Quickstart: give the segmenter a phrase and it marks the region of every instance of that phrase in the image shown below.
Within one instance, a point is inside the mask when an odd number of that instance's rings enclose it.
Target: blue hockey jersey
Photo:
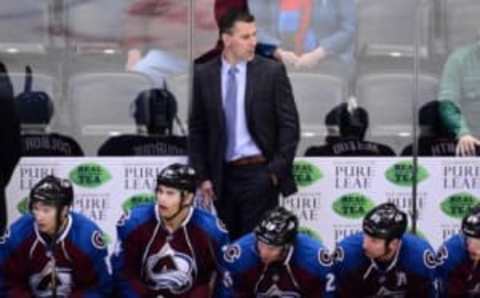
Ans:
[[[197,298],[210,297],[210,290],[209,283],[214,273],[218,273],[218,277],[223,276],[223,269],[220,264],[221,252],[221,247],[229,242],[227,232],[222,226],[218,219],[209,213],[192,207],[186,219],[178,229],[171,234],[162,223],[157,205],[151,204],[133,209],[131,213],[124,215],[117,224],[118,242],[112,258],[112,264],[114,272],[114,282],[118,297],[186,297]],[[216,293],[217,297],[226,295],[221,282],[217,282]]]
[[[438,266],[437,270],[440,280],[442,292],[441,296],[453,298],[466,297],[471,298],[476,297],[480,297],[480,266],[474,264],[470,258],[466,246],[466,239],[463,235],[457,234],[448,239],[440,248],[437,253]]]
[[[234,297],[248,298],[257,297],[264,297],[307,298],[333,297],[335,286],[335,278],[330,269],[334,262],[327,250],[318,242],[303,234],[298,234],[286,257],[283,261],[273,263],[267,266],[263,264],[258,252],[256,237],[251,232],[224,249],[223,260],[228,271],[224,277],[224,283],[233,289]]]
[[[111,277],[108,271],[107,260],[107,250],[103,233],[91,220],[79,214],[71,212],[68,217],[68,224],[53,247],[53,259],[45,236],[40,233],[33,217],[29,214],[23,216],[12,225],[10,229],[0,240],[0,297],[20,298],[25,297],[52,297],[53,292],[51,288],[52,280],[55,275],[57,297],[83,297],[87,298],[102,297],[109,297],[111,290]]]
[[[367,257],[363,250],[363,234],[359,233],[343,239],[337,246],[335,253],[335,260],[334,271],[336,276],[338,297],[372,297],[423,298],[436,297],[437,293],[435,282],[435,270],[436,262],[434,253],[430,245],[424,240],[411,234],[405,234],[402,238],[400,250],[389,264],[381,264]]]

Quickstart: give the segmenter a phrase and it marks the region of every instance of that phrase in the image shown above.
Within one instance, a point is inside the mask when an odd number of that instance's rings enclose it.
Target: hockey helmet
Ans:
[[[368,235],[372,237],[389,240],[401,238],[405,232],[407,227],[407,215],[396,207],[393,203],[382,203],[368,212],[363,221],[363,231]]]
[[[480,205],[476,205],[463,219],[461,228],[464,235],[470,237],[476,238],[480,238]]]
[[[257,239],[258,240],[266,244],[274,246],[282,246],[290,244],[294,242],[298,229],[298,219],[294,214],[284,208],[285,207],[278,206],[265,214],[263,218],[255,228],[254,233]]]
[[[165,168],[158,174],[157,178],[157,182],[156,189],[161,185],[163,185],[190,192],[194,194],[196,187],[196,175],[195,171],[191,166],[177,163],[175,163],[170,165]]]
[[[70,181],[66,179],[61,179],[52,175],[48,175],[35,184],[32,189],[30,193],[29,200],[29,209],[32,210],[33,204],[40,201],[50,205],[61,206],[67,206],[72,205],[74,193],[73,192],[73,187]]]

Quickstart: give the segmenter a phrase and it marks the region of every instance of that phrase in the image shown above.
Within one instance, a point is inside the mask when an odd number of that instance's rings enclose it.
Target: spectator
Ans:
[[[456,149],[456,155],[463,156],[471,156],[475,155],[475,147],[480,145],[480,141],[476,134],[480,133],[480,109],[478,108],[480,105],[480,43],[477,42],[472,45],[457,49],[450,55],[444,67],[439,93],[440,107],[439,106],[440,116],[443,124],[448,130],[458,141]]]

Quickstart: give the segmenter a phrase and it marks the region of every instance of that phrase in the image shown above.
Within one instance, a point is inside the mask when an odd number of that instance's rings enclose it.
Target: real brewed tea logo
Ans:
[[[296,182],[298,186],[304,187],[312,185],[323,177],[323,175],[318,167],[311,163],[306,161],[295,161],[293,167],[294,171],[294,177]]]
[[[17,209],[21,215],[26,214],[29,212],[29,207],[28,205],[29,201],[28,197],[24,197],[17,205]]]
[[[441,210],[447,215],[451,217],[461,219],[470,211],[472,207],[479,203],[479,199],[469,193],[465,192],[460,192],[462,193],[457,193],[450,196],[445,199],[441,204]]]
[[[413,161],[401,161],[388,168],[385,174],[387,180],[399,186],[407,186],[409,187],[413,185]],[[419,165],[417,167],[417,183],[421,182],[428,178],[429,174],[425,168]]]
[[[123,205],[122,203],[122,208],[125,213],[126,213],[136,207],[143,204],[150,204],[155,202],[155,195],[151,193],[141,193],[133,196],[124,201]]]
[[[374,204],[372,200],[360,193],[349,193],[351,194],[346,194],[337,199],[333,204],[333,208],[336,213],[341,216],[352,219],[357,219],[362,218],[368,211],[374,207]]]
[[[69,176],[72,181],[77,185],[88,188],[95,188],[100,186],[104,184],[109,181],[112,177],[108,170],[96,163],[86,163],[78,166],[71,171]]]

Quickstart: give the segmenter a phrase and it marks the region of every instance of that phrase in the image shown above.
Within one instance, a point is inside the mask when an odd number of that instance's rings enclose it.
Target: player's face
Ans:
[[[255,54],[255,50],[257,42],[256,31],[256,27],[254,22],[247,23],[247,22],[238,21],[235,24],[230,33],[223,34],[223,41],[225,46],[225,50],[229,52],[235,60],[240,61],[249,61],[253,58]]]
[[[274,246],[266,244],[265,243],[261,241],[257,241],[257,248],[261,259],[263,263],[267,265],[276,261],[280,261],[283,257],[284,247],[280,246]]]
[[[366,234],[364,234],[363,243],[363,247],[365,255],[370,258],[374,258],[374,259],[385,255],[386,253],[386,241],[387,240],[378,238],[372,237]]]
[[[54,235],[57,229],[57,216],[58,208],[54,206],[46,204],[42,202],[35,202],[32,207],[32,212],[39,229],[39,231],[48,235]]]
[[[160,214],[164,218],[169,218],[177,213],[181,207],[182,202],[181,193],[178,189],[162,185],[159,185],[158,190],[157,188],[156,194],[157,202]]]
[[[469,237],[467,237],[467,250],[469,254],[472,261],[476,262],[480,261],[480,239]]]

